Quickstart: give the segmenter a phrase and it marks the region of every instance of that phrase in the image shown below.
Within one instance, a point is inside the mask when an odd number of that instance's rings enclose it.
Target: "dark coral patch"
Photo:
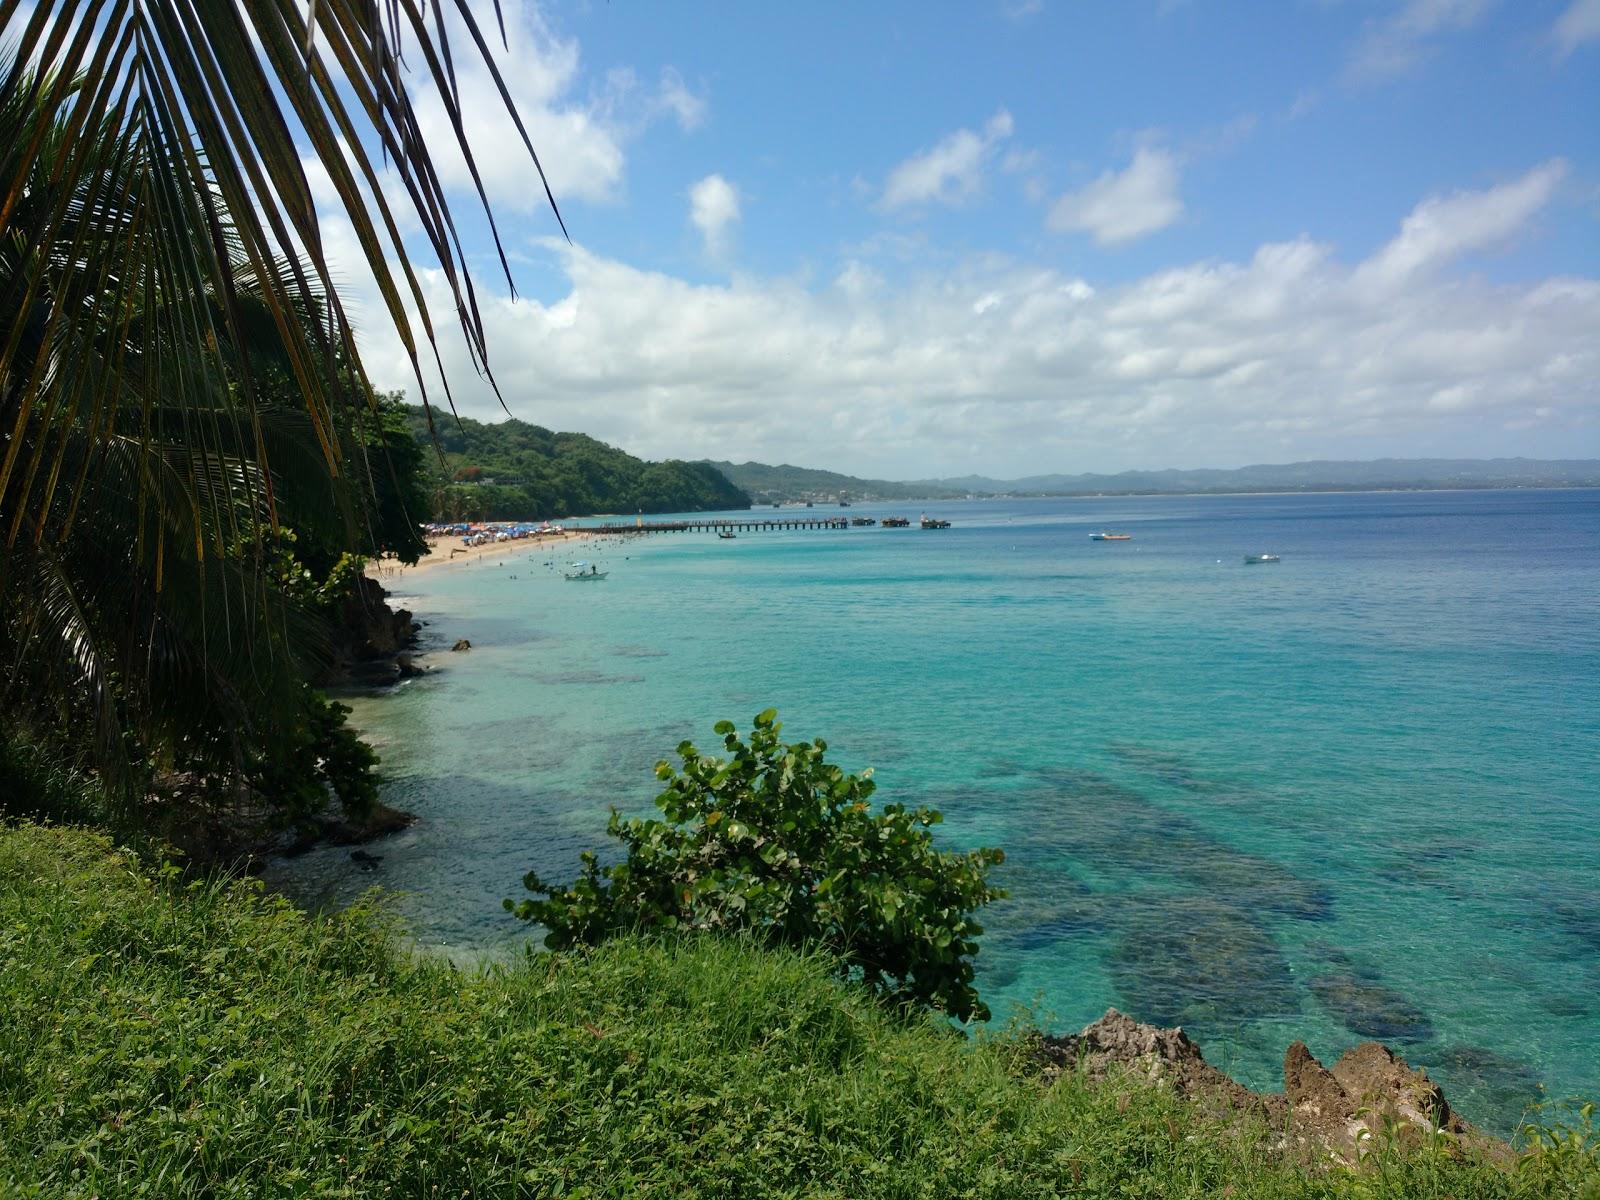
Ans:
[[[1385,1042],[1420,1042],[1432,1037],[1432,1024],[1424,1012],[1399,992],[1358,972],[1342,971],[1321,974],[1312,978],[1308,987],[1326,1010],[1353,1032]]]
[[[1108,958],[1108,968],[1127,1007],[1142,1019],[1168,1026],[1223,1021],[1234,1022],[1288,1014],[1299,1009],[1299,993],[1287,962],[1273,939],[1243,911],[1209,897],[1189,895],[1129,900],[1122,909],[1119,936]]]

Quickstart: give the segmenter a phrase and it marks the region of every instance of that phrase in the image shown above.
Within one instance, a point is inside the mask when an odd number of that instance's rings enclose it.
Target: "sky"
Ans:
[[[423,120],[461,219],[487,322],[491,368],[513,416],[555,429],[583,431],[641,456],[784,462],[879,478],[1027,474],[1381,457],[1600,457],[1600,0],[980,0],[967,4],[505,3],[508,47],[496,49],[572,236],[565,242],[481,65],[462,76],[472,139],[513,267],[513,300],[438,105],[423,94]],[[328,187],[315,188],[373,382],[417,395],[417,386]],[[490,421],[505,416],[455,332],[442,278],[426,275],[460,414]]]

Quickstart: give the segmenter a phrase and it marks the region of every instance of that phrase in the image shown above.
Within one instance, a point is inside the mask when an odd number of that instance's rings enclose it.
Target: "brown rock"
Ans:
[[[465,638],[461,638],[456,641],[452,647],[452,650],[457,652],[464,651],[471,651],[471,641]]]
[[[1352,1106],[1350,1097],[1334,1076],[1313,1056],[1303,1042],[1295,1041],[1287,1050],[1284,1063],[1285,1099],[1293,1118],[1299,1121],[1313,1121],[1348,1112]]]
[[[1438,1130],[1492,1152],[1502,1146],[1454,1115],[1440,1090],[1421,1069],[1414,1070],[1390,1049],[1372,1041],[1346,1052],[1331,1069],[1324,1068],[1299,1041],[1289,1048],[1284,1062],[1285,1090],[1291,1135],[1302,1145],[1323,1150],[1339,1161],[1352,1163],[1358,1160],[1363,1146],[1383,1136],[1422,1137]]]
[[[1469,1132],[1471,1127],[1453,1113],[1438,1086],[1429,1079],[1424,1071],[1411,1069],[1403,1059],[1378,1042],[1366,1042],[1347,1052],[1331,1069],[1332,1075],[1348,1093],[1359,1102],[1384,1114],[1419,1128],[1436,1128],[1457,1134]]]
[[[1276,1099],[1255,1094],[1205,1062],[1201,1051],[1180,1028],[1165,1029],[1137,1022],[1113,1008],[1077,1035],[1046,1036],[1041,1044],[1046,1076],[1052,1078],[1081,1067],[1087,1078],[1098,1083],[1121,1071],[1152,1083],[1171,1087],[1180,1096],[1218,1100],[1231,1108],[1255,1111],[1270,1116],[1277,1106]]]
[[[1287,1050],[1284,1062],[1285,1098],[1292,1138],[1300,1145],[1312,1147],[1341,1161],[1350,1162],[1357,1158],[1361,1137],[1366,1128],[1355,1116],[1359,1106],[1334,1075],[1315,1058],[1303,1042],[1295,1041]]]
[[[1294,1042],[1284,1055],[1284,1095],[1254,1093],[1204,1061],[1201,1051],[1180,1028],[1164,1029],[1140,1023],[1113,1009],[1076,1035],[1045,1036],[1040,1043],[1041,1072],[1048,1081],[1078,1070],[1093,1084],[1126,1077],[1172,1088],[1178,1095],[1257,1115],[1287,1132],[1281,1148],[1350,1165],[1359,1161],[1363,1147],[1380,1137],[1419,1138],[1439,1130],[1489,1155],[1510,1154],[1508,1146],[1479,1132],[1453,1113],[1437,1085],[1386,1047],[1371,1041],[1347,1052],[1331,1069],[1324,1067],[1301,1041]]]

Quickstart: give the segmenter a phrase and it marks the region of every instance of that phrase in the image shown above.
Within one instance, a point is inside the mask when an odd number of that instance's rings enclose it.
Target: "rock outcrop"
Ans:
[[[403,831],[416,823],[417,816],[379,802],[365,818],[354,818],[331,808],[313,819],[290,839],[275,848],[287,857],[295,857],[321,845],[349,846],[366,844],[379,838]]]
[[[1420,1069],[1413,1069],[1390,1049],[1376,1042],[1363,1043],[1345,1053],[1331,1068],[1324,1067],[1301,1041],[1289,1046],[1284,1062],[1285,1098],[1288,1109],[1288,1132],[1304,1146],[1325,1150],[1339,1161],[1355,1162],[1363,1145],[1384,1136],[1421,1137],[1437,1130],[1489,1148],[1496,1141],[1476,1130],[1453,1112],[1439,1087]]]
[[[1363,1146],[1383,1137],[1427,1137],[1437,1130],[1490,1153],[1508,1147],[1472,1127],[1453,1112],[1438,1085],[1386,1047],[1369,1041],[1347,1052],[1330,1068],[1324,1067],[1301,1041],[1294,1042],[1285,1054],[1283,1094],[1253,1092],[1206,1062],[1200,1049],[1180,1028],[1164,1029],[1140,1023],[1112,1009],[1077,1035],[1043,1037],[1040,1050],[1041,1071],[1048,1080],[1080,1070],[1091,1083],[1123,1078],[1165,1087],[1190,1100],[1258,1116],[1283,1133],[1284,1148],[1351,1165],[1358,1160]]]
[[[1260,1112],[1270,1117],[1281,1104],[1275,1106],[1205,1062],[1201,1049],[1179,1028],[1164,1029],[1135,1021],[1112,1007],[1104,1016],[1075,1035],[1043,1037],[1044,1075],[1050,1079],[1080,1069],[1091,1082],[1102,1082],[1112,1077],[1130,1075],[1143,1082],[1170,1087],[1178,1094],[1194,1100],[1219,1100],[1231,1108]]]
[[[352,633],[352,650],[357,658],[368,659],[394,656],[410,646],[414,641],[417,629],[409,610],[390,608],[387,602],[388,591],[376,580],[364,575],[359,577],[354,593],[345,601],[343,626]]]
[[[353,592],[345,601],[335,628],[333,654],[320,682],[329,683],[345,680],[368,686],[389,686],[411,673],[405,652],[415,645],[418,627],[409,610],[391,608],[387,602],[388,592],[374,578],[360,576]]]

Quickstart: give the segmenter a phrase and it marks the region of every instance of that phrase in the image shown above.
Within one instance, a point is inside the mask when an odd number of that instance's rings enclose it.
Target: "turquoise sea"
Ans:
[[[1002,846],[1010,898],[988,910],[979,984],[999,1019],[1020,1011],[1051,1029],[1075,1029],[1114,1005],[1144,1020],[1185,1026],[1215,1063],[1256,1087],[1279,1087],[1282,1052],[1297,1037],[1325,1060],[1372,1036],[1426,1066],[1468,1118],[1506,1131],[1530,1101],[1600,1092],[1600,492],[1579,490],[975,501],[926,505],[952,529],[661,535],[568,551],[611,570],[604,583],[564,582],[548,549],[509,544],[502,559],[412,575],[395,597],[425,620],[437,672],[384,695],[350,700],[384,758],[388,802],[420,815],[417,827],[380,845],[382,869],[364,874],[334,848],[273,865],[271,881],[311,903],[341,903],[375,882],[404,893],[397,903],[420,943],[463,954],[513,948],[531,935],[499,907],[527,870],[570,879],[582,849],[602,846],[608,807],[648,811],[656,790],[651,767],[685,737],[713,746],[712,723],[776,706],[791,738],[825,737],[844,766],[875,768],[880,797],[942,808],[948,844]],[[918,517],[917,504],[823,512]],[[1091,542],[1103,527],[1132,532],[1129,543]],[[1279,565],[1244,566],[1246,553],[1280,553]]]

